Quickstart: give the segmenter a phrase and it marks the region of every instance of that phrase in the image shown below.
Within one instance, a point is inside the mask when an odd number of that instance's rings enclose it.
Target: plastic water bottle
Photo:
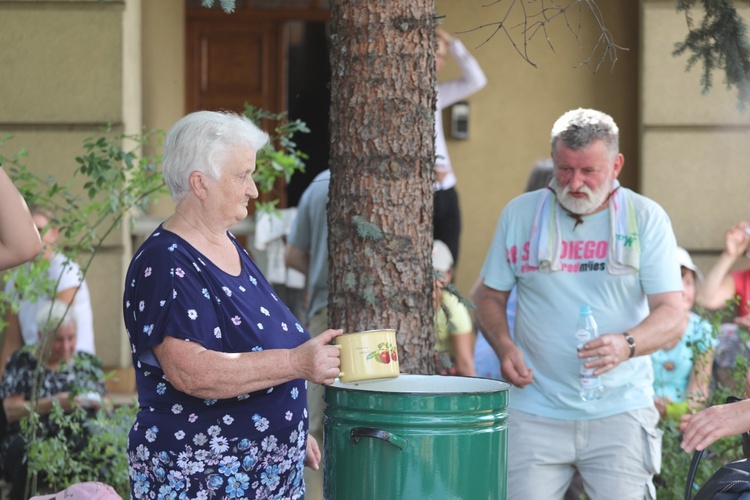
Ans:
[[[581,359],[579,370],[579,394],[582,401],[590,401],[600,399],[604,388],[602,384],[600,376],[594,376],[594,368],[585,368],[584,363],[594,358]],[[576,331],[576,346],[578,351],[581,351],[586,343],[598,337],[598,328],[589,305],[584,305],[580,307],[580,313]]]

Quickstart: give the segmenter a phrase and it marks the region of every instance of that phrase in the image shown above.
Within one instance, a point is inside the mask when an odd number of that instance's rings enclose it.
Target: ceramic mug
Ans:
[[[339,380],[345,383],[376,379],[394,378],[399,375],[398,351],[396,341],[396,331],[391,329],[384,329],[342,334],[334,339],[334,343],[341,350]]]

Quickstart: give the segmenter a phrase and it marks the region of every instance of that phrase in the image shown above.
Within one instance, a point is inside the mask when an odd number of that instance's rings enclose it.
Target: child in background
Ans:
[[[434,240],[432,256],[433,267],[438,275],[435,285],[435,351],[436,373],[443,375],[475,376],[473,353],[473,328],[471,316],[466,306],[461,302],[457,296],[443,289],[451,281],[454,261],[450,250],[446,244],[439,240]]]
[[[654,376],[655,404],[662,418],[667,416],[677,419],[690,409],[695,410],[702,409],[708,399],[713,360],[717,341],[712,335],[711,325],[699,316],[691,311],[695,303],[696,291],[696,282],[703,278],[687,251],[678,247],[678,261],[681,269],[685,310],[690,317],[687,329],[680,339],[651,354]]]

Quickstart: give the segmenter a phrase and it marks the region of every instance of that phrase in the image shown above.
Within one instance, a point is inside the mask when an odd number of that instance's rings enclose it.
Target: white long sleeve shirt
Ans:
[[[446,190],[456,185],[457,180],[453,172],[443,129],[442,110],[451,105],[466,98],[481,89],[487,84],[487,80],[479,64],[459,40],[455,39],[448,45],[448,50],[456,61],[462,74],[460,78],[437,83],[437,107],[435,119],[435,146],[436,156],[435,171],[445,174],[441,182],[435,181],[435,190]]]

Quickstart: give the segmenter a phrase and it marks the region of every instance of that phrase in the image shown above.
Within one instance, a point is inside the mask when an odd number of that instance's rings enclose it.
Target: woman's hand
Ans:
[[[304,379],[318,384],[329,385],[334,382],[340,371],[340,350],[335,346],[329,344],[331,340],[342,334],[343,330],[337,330],[329,329],[291,351],[293,366],[300,370]]]
[[[321,458],[321,452],[317,441],[312,435],[308,434],[306,449],[305,466],[318,471]]]

